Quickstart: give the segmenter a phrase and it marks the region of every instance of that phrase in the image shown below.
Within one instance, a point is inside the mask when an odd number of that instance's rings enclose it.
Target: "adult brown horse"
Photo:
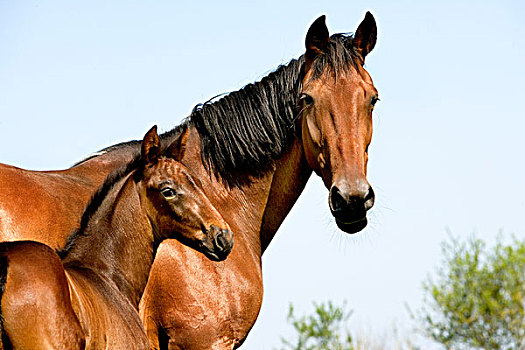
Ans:
[[[262,302],[261,256],[303,189],[312,171],[321,176],[329,192],[329,206],[338,226],[345,232],[353,233],[362,230],[367,224],[366,213],[374,204],[374,193],[366,178],[368,148],[372,135],[372,113],[378,94],[369,75],[363,67],[365,58],[376,44],[376,22],[368,12],[353,36],[337,34],[330,37],[323,16],[314,22],[307,33],[305,55],[276,70],[260,81],[196,109],[183,124],[189,128],[188,149],[182,162],[199,177],[207,196],[237,234],[235,247],[227,260],[220,263],[212,263],[175,241],[165,241],[159,248],[141,304],[141,316],[153,346],[192,349],[230,349],[240,345],[255,322]],[[18,238],[40,230],[44,239],[54,241],[57,247],[65,240],[66,232],[77,224],[83,205],[105,173],[131,159],[138,150],[137,143],[132,142],[112,147],[68,170],[60,172],[29,172],[14,168],[0,170],[0,227],[6,238]],[[63,236],[57,238],[44,236],[55,219]],[[160,137],[167,144],[181,132],[178,128]],[[26,215],[24,210],[31,205],[35,209]]]
[[[146,135],[142,144],[142,154],[123,168],[109,176],[88,205],[81,221],[81,228],[70,236],[66,245],[58,254],[48,246],[34,241],[0,242],[0,272],[2,344],[4,348],[29,349],[148,349],[149,342],[138,314],[138,304],[145,287],[156,249],[164,238],[178,238],[216,262],[225,259],[232,249],[233,237],[228,225],[209,201],[186,168],[176,160],[183,158],[187,132],[163,152],[160,148],[160,142],[154,126]]]
[[[166,241],[159,249],[141,305],[141,316],[150,337],[158,348],[183,349],[232,349],[240,345],[255,322],[262,300],[261,256],[303,189],[312,171],[320,175],[330,192],[329,206],[339,228],[348,233],[358,232],[367,225],[366,212],[374,205],[374,193],[366,178],[367,153],[372,134],[372,112],[379,95],[363,66],[365,58],[375,45],[377,28],[373,16],[368,12],[353,37],[339,34],[329,37],[324,15],[314,22],[306,35],[306,55],[278,69],[258,82],[195,110],[185,123],[190,126],[188,151],[182,162],[199,175],[208,196],[236,233],[236,246],[229,258],[218,264],[212,264],[176,242]],[[177,289],[169,287],[177,280]],[[193,270],[207,273],[189,274]]]

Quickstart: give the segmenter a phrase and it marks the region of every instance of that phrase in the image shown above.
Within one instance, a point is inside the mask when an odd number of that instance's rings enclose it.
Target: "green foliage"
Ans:
[[[351,334],[347,331],[342,331],[343,324],[350,316],[352,312],[345,310],[345,305],[339,307],[335,306],[329,301],[328,303],[314,304],[315,308],[314,314],[299,317],[295,316],[293,305],[290,305],[288,317],[288,321],[292,324],[297,333],[297,338],[295,343],[293,343],[281,337],[281,339],[286,349],[301,350],[353,350]]]
[[[295,315],[293,306],[291,304],[289,309],[288,320],[294,328],[297,334],[293,342],[282,338],[281,339],[285,349],[300,350],[381,350],[390,349],[394,350],[409,349],[416,349],[408,339],[401,340],[397,333],[397,327],[394,326],[394,334],[385,333],[384,336],[380,336],[368,334],[365,335],[361,334],[357,337],[352,337],[346,326],[346,322],[353,312],[346,310],[346,305],[336,306],[330,302],[318,304],[314,303],[315,309],[313,314],[300,317]]]
[[[428,279],[423,285],[425,296],[425,304],[416,317],[421,321],[423,333],[449,349],[487,349],[496,350],[525,349],[525,314],[524,310],[525,292],[525,242],[514,239],[510,245],[503,244],[500,238],[493,249],[488,249],[482,240],[473,238],[464,243],[451,237],[450,242],[442,243],[442,249],[444,257],[443,264],[437,271],[437,279]]]

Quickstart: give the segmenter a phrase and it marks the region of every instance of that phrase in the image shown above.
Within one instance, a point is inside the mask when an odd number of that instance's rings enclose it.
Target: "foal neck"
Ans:
[[[97,210],[91,215],[83,231],[75,233],[63,258],[63,263],[66,270],[89,271],[86,275],[95,274],[100,276],[118,290],[136,307],[144,290],[154,256],[154,251],[156,244],[152,226],[146,214],[141,206],[138,191],[132,175],[127,175],[109,191]]]

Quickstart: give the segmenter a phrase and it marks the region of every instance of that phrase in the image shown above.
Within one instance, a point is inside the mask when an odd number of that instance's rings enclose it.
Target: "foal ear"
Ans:
[[[160,141],[159,137],[157,133],[157,127],[155,124],[146,134],[142,142],[141,153],[142,157],[145,161],[147,165],[152,163],[156,161],[160,154]]]
[[[184,156],[186,150],[186,146],[189,134],[189,129],[190,128],[186,127],[185,128],[179,135],[176,140],[173,141],[168,148],[168,154],[170,154],[175,160],[180,162]]]
[[[308,31],[306,37],[305,41],[306,51],[305,57],[308,65],[320,54],[326,51],[326,49],[330,40],[329,33],[325,22],[326,16],[322,15],[313,22]]]
[[[364,19],[360,24],[357,29],[355,33],[354,40],[354,44],[356,48],[360,53],[364,62],[366,56],[372,51],[375,46],[377,38],[377,29],[376,22],[373,15],[369,12],[367,12]]]

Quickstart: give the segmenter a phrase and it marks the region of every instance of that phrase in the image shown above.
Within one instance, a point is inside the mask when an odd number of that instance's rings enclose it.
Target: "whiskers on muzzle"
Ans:
[[[375,194],[372,188],[365,179],[357,182],[352,187],[345,181],[332,185],[329,195],[329,204],[331,212],[334,217],[339,228],[345,232],[350,233],[355,233],[360,231],[367,226],[367,211],[373,207],[375,200]]]

